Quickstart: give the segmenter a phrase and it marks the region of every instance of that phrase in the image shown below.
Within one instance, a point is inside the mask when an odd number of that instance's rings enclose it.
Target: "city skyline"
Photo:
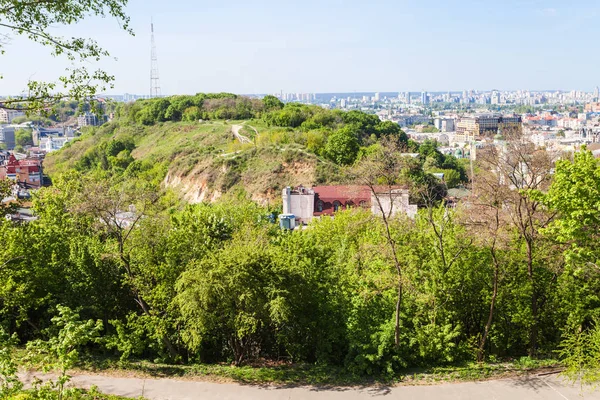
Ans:
[[[459,91],[463,88],[485,88],[503,90],[567,90],[590,91],[599,83],[592,82],[600,55],[590,49],[586,37],[596,37],[600,30],[593,18],[600,15],[600,6],[591,1],[580,1],[577,7],[569,7],[557,1],[509,1],[487,5],[472,1],[451,2],[433,1],[426,7],[415,1],[375,1],[366,6],[356,1],[327,3],[310,0],[301,7],[269,0],[254,4],[231,0],[215,4],[206,4],[183,0],[173,0],[167,10],[159,0],[131,0],[127,8],[136,36],[129,36],[120,30],[113,19],[93,19],[83,24],[56,31],[66,36],[79,35],[94,38],[119,60],[107,59],[97,64],[116,76],[116,87],[107,93],[147,93],[150,79],[150,18],[154,18],[156,41],[163,94],[188,94],[200,92],[273,93],[281,91],[323,93],[383,91],[393,88],[399,91]],[[9,43],[2,68],[4,79],[0,81],[0,94],[21,93],[28,79],[53,79],[64,70],[65,60],[52,58],[37,45],[17,37]]]

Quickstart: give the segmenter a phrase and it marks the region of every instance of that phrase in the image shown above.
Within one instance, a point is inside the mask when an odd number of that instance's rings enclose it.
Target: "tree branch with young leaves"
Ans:
[[[48,112],[58,101],[69,99],[84,101],[92,98],[99,92],[113,87],[114,77],[101,69],[89,70],[88,64],[111,55],[93,39],[78,37],[65,37],[52,33],[53,28],[73,25],[93,17],[111,17],[116,19],[122,29],[133,36],[133,32],[129,27],[130,20],[124,11],[128,0],[0,0],[0,56],[8,59],[7,46],[13,37],[21,36],[48,48],[53,56],[66,58],[70,65],[65,71],[66,73],[53,82],[28,81],[22,94],[3,100],[0,104],[0,108]],[[4,78],[0,70],[0,79]]]

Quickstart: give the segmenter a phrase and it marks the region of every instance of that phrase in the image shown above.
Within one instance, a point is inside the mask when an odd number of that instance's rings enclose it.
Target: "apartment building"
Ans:
[[[11,110],[0,108],[0,124],[10,124],[16,118],[20,116],[24,116],[26,114],[22,111],[15,110]]]
[[[521,116],[515,115],[489,114],[477,114],[460,117],[456,125],[456,134],[461,136],[467,139],[474,140],[478,138],[492,137],[502,131],[510,131],[518,134],[522,133],[522,120]]]

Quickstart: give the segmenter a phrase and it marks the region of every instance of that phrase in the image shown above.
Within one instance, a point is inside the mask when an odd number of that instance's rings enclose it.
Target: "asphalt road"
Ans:
[[[458,399],[479,400],[483,399],[498,400],[537,399],[559,400],[600,399],[600,391],[594,391],[564,383],[561,378],[555,375],[547,376],[533,376],[477,382],[453,383],[425,386],[410,386],[349,388],[296,386],[248,385],[233,383],[224,384],[207,382],[165,379],[118,378],[100,375],[78,375],[73,378],[72,384],[78,387],[87,388],[95,384],[102,393],[126,396],[135,398],[140,396],[154,400],[182,400],[195,399],[210,400],[249,399],[274,400],[307,399],[311,400],[332,399],[356,400],[369,399],[435,400]]]

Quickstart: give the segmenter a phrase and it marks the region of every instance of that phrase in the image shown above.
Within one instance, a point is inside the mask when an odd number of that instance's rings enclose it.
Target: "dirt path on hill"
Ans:
[[[246,143],[251,143],[252,141],[247,137],[239,133],[240,131],[243,127],[243,125],[232,125],[232,132],[235,137],[243,144]]]

